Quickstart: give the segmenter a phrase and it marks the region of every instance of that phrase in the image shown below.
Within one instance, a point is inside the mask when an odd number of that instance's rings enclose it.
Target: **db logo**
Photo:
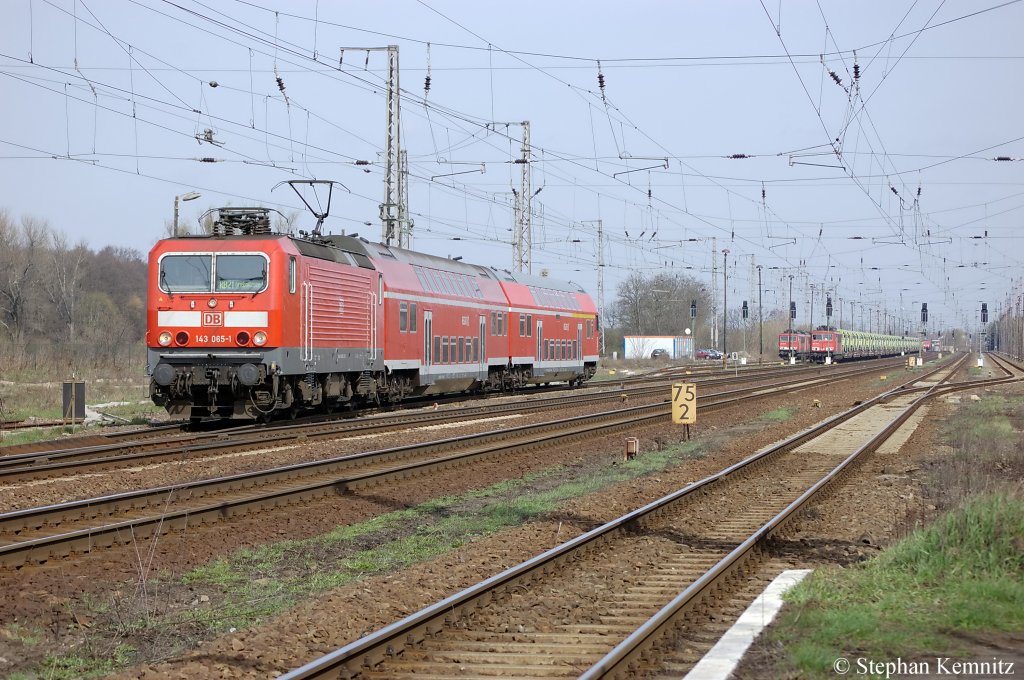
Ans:
[[[214,311],[212,312],[203,312],[202,321],[203,326],[223,326],[223,312]]]

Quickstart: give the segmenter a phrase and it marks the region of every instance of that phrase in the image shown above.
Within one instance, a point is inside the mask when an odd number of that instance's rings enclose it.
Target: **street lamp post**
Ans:
[[[722,337],[723,359],[723,367],[727,366],[728,355],[727,340],[727,294],[728,290],[727,277],[727,257],[730,251],[727,249],[723,249],[723,312]]]
[[[809,330],[813,337],[814,328],[813,323],[813,313],[814,291],[815,286],[812,282],[810,285],[810,305]]]
[[[201,194],[193,191],[180,195],[176,195],[174,201],[173,226],[173,236],[177,237],[178,235],[179,210],[181,201],[189,201],[197,199],[201,197]]]
[[[757,265],[758,279],[758,301],[759,323],[759,365],[763,360],[763,322],[762,299],[762,265]]]
[[[794,275],[790,274],[789,277],[789,308],[788,312],[789,318],[789,328],[792,332],[793,328],[794,313],[793,306],[792,291],[793,281]]]

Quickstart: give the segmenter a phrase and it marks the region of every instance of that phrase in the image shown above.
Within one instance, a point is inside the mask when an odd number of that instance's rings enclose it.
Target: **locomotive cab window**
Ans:
[[[167,255],[160,260],[159,282],[161,290],[170,293],[203,292],[209,292],[211,284],[212,262],[212,255]]]
[[[216,256],[215,266],[216,292],[230,293],[234,292],[253,293],[261,291],[267,286],[267,261],[262,255],[229,255],[221,254]]]

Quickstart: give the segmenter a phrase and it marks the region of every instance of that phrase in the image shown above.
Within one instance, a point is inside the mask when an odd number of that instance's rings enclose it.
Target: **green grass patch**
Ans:
[[[0,447],[11,446],[61,438],[65,434],[72,434],[72,429],[69,425],[50,428],[33,428],[22,430],[0,430]],[[74,434],[81,434],[86,429],[81,424],[74,428]]]
[[[101,677],[130,664],[135,654],[135,649],[129,645],[120,644],[108,655],[80,655],[76,654],[47,656],[41,666],[37,675],[31,677],[42,677],[48,680],[72,680]]]
[[[31,627],[18,623],[11,623],[0,629],[0,636],[10,640],[19,642],[27,646],[32,647],[37,645],[44,639],[45,635],[43,631],[37,628]]]
[[[795,409],[790,407],[780,407],[764,414],[761,416],[761,420],[773,422],[782,422],[787,420],[792,417]]]
[[[42,375],[4,375],[10,383],[0,386],[0,399],[3,405],[3,417],[9,420],[16,420],[31,417],[46,419],[60,419],[62,412],[62,378],[48,381]],[[129,402],[133,405],[149,398],[148,380],[141,368],[136,372],[128,372],[117,374],[91,374],[77,379],[85,384],[85,400],[88,405],[115,402]],[[147,408],[144,404],[138,403],[137,410]]]
[[[827,568],[818,571],[786,596],[791,604],[772,636],[781,643],[801,676],[834,678],[832,663],[838,656],[854,656],[878,660],[944,654],[956,656],[962,643],[948,633],[956,631],[987,632],[1024,630],[1024,497],[1007,494],[992,494],[976,498],[961,509],[945,515],[927,529],[920,530],[868,562],[847,569]]]
[[[561,465],[460,495],[439,498],[308,539],[284,541],[246,549],[193,570],[182,579],[199,590],[207,586],[219,590],[223,601],[210,611],[192,610],[190,620],[218,630],[250,626],[269,615],[285,609],[306,596],[351,583],[364,576],[389,572],[442,555],[478,538],[530,521],[556,510],[565,501],[604,489],[612,484],[658,472],[700,453],[696,443],[691,442],[639,456],[629,461],[583,471]]]

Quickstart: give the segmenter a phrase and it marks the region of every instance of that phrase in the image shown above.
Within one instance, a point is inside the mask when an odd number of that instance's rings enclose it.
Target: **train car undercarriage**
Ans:
[[[163,362],[155,366],[150,385],[150,393],[154,403],[165,408],[172,418],[198,421],[207,418],[225,418],[269,420],[276,415],[296,416],[306,410],[334,411],[338,409],[399,403],[408,398],[438,394],[497,392],[515,391],[528,385],[565,382],[575,387],[582,384],[596,373],[596,364],[588,363],[581,369],[550,371],[535,376],[530,366],[491,367],[485,378],[464,377],[438,380],[431,384],[421,384],[417,370],[314,373],[284,375],[272,365],[248,363],[196,364],[174,364]]]

